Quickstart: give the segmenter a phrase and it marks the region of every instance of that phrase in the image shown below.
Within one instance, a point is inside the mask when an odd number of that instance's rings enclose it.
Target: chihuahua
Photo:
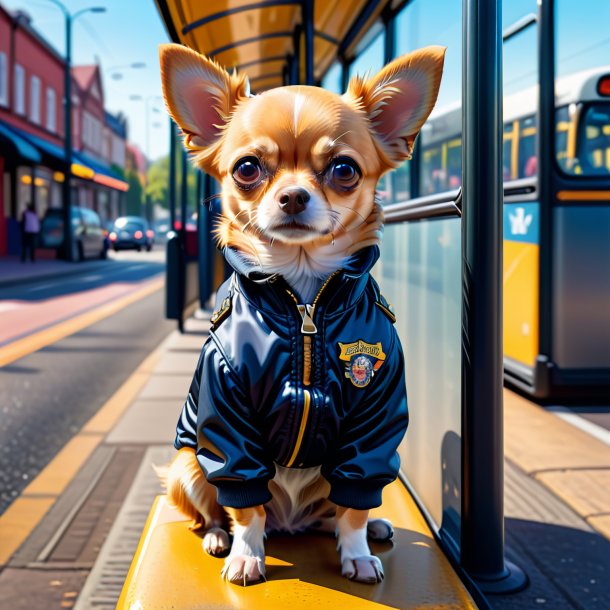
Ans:
[[[396,59],[372,77],[353,77],[343,97],[313,86],[285,86],[251,96],[246,76],[226,71],[215,62],[181,45],[161,45],[160,54],[164,95],[170,115],[179,126],[194,164],[221,183],[222,210],[216,230],[217,241],[234,273],[218,291],[210,335],[203,348],[177,428],[175,446],[179,451],[164,473],[169,499],[204,532],[203,547],[208,554],[227,555],[222,573],[230,582],[246,585],[265,579],[264,535],[269,532],[321,531],[337,533],[342,575],[359,582],[376,583],[383,579],[383,565],[371,552],[366,539],[387,540],[394,534],[389,521],[368,519],[369,509],[381,505],[381,489],[395,479],[400,465],[397,450],[408,424],[403,355],[390,307],[369,272],[378,257],[384,214],[374,192],[380,177],[410,158],[416,137],[436,102],[443,66],[445,48],[428,47]]]

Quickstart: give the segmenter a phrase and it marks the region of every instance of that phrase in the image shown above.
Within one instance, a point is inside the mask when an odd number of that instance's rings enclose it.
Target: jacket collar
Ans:
[[[332,282],[324,291],[324,296],[320,303],[333,312],[349,308],[360,297],[368,281],[369,273],[380,256],[379,246],[375,245],[363,248],[347,259]],[[284,298],[287,294],[288,285],[279,274],[273,274],[265,273],[260,266],[251,262],[234,249],[225,246],[223,253],[225,259],[234,270],[245,295],[257,308],[277,311],[278,290]],[[339,292],[341,298],[334,298]]]

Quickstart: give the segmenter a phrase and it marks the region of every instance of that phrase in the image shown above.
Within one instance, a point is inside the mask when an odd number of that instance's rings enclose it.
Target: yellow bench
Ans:
[[[331,536],[311,535],[271,537],[266,542],[267,581],[244,588],[224,582],[219,575],[224,561],[205,554],[202,549],[200,536],[189,530],[187,520],[167,505],[164,495],[157,497],[148,519],[117,605],[118,610],[161,610],[168,609],[201,610],[225,610],[237,608],[247,610],[298,610],[302,609],[357,610],[391,608],[409,609],[426,607],[447,609],[476,608],[475,603],[437,545],[426,523],[409,493],[399,481],[384,489],[383,506],[372,512],[372,516],[382,516],[392,520],[395,530],[393,543],[371,543],[372,551],[381,558],[386,573],[383,583],[372,586],[350,582],[340,576],[336,542]]]

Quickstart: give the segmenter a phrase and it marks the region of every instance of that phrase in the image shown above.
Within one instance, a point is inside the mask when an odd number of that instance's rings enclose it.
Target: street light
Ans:
[[[143,69],[147,66],[145,62],[133,62],[130,64],[126,65],[112,66],[104,69],[105,72],[114,72],[109,76],[114,80],[120,80],[123,78],[123,74],[117,71],[119,70],[132,69]]]
[[[72,154],[72,136],[71,107],[72,103],[71,92],[71,59],[72,51],[71,47],[72,29],[72,23],[79,17],[86,13],[106,13],[106,7],[96,6],[81,9],[71,14],[64,4],[58,0],[48,0],[60,8],[64,15],[65,19],[66,45],[64,95],[64,145],[65,167],[63,186],[63,193],[64,249],[64,258],[70,261],[74,259],[71,220],[71,176]]]

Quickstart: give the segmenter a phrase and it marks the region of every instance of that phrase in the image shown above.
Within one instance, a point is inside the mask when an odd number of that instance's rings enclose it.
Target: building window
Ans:
[[[14,100],[15,112],[22,115],[25,115],[25,72],[23,67],[18,64],[15,64],[14,75]]]
[[[54,89],[47,87],[46,94],[46,126],[49,131],[54,132],[56,131],[56,94]]]
[[[41,121],[40,112],[40,95],[41,85],[40,80],[36,75],[32,75],[31,79],[30,98],[30,120],[35,123],[39,125]]]
[[[6,106],[8,105],[8,77],[7,62],[7,58],[5,53],[0,53],[0,104]]]

